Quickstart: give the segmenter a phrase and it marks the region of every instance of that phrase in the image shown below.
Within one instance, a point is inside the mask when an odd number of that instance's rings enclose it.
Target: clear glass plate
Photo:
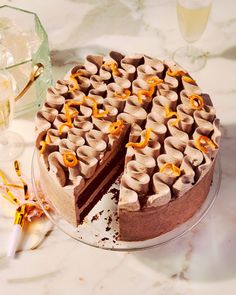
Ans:
[[[50,204],[53,210],[47,212],[43,207],[37,191],[42,191],[40,185],[40,179],[38,161],[38,153],[36,150],[33,155],[32,166],[32,181],[34,190],[40,204],[48,218],[61,230],[66,234],[78,241],[91,246],[108,250],[121,251],[131,251],[145,249],[162,245],[182,236],[198,224],[206,214],[213,204],[217,196],[220,187],[221,179],[221,175],[220,158],[217,159],[211,187],[210,191],[204,203],[195,215],[190,219],[173,230],[156,238],[138,242],[127,242],[118,240],[118,226],[117,205],[119,189],[118,182],[113,183],[109,190],[90,212],[86,217],[83,223],[77,227],[76,227],[65,221],[55,209],[51,203]],[[47,200],[47,191],[43,192],[43,193]]]

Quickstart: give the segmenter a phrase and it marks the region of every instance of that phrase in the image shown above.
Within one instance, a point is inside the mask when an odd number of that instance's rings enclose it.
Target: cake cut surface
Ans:
[[[87,56],[85,63],[72,68],[63,79],[58,81],[55,86],[48,89],[46,100],[41,110],[37,113],[36,124],[37,137],[36,144],[40,155],[39,159],[42,184],[49,193],[50,199],[62,216],[72,224],[78,225],[101,197],[112,182],[121,174],[118,208],[120,235],[120,239],[130,241],[144,240],[156,237],[173,229],[193,216],[205,200],[209,191],[220,140],[219,120],[216,116],[210,97],[202,91],[193,78],[181,66],[170,60],[163,61],[144,55],[124,55],[112,51],[108,57],[94,56]]]

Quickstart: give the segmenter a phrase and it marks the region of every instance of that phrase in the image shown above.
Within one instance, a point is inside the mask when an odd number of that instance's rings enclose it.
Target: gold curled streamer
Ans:
[[[6,194],[8,195],[2,195],[4,198],[10,202],[15,205],[20,205],[20,203],[18,199],[13,195],[7,186],[8,185],[8,181],[7,181],[6,177],[2,171],[0,171],[0,176],[4,184],[6,189]]]
[[[24,196],[25,200],[28,200],[29,198],[28,186],[27,184],[22,177],[20,168],[19,163],[16,159],[14,162],[14,166],[16,173],[23,185],[24,192]]]

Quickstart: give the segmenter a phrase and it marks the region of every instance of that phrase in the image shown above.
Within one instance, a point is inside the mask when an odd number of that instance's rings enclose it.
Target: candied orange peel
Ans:
[[[139,92],[137,94],[138,100],[139,101],[137,102],[142,103],[142,97],[143,95],[147,97],[148,97],[152,96],[150,95],[150,91],[148,90],[141,89],[137,91]]]
[[[168,106],[169,105],[165,106],[165,114],[166,118],[171,118],[175,116],[176,118],[176,120],[170,124],[172,125],[170,126],[177,126],[177,125],[180,120],[179,114],[176,112],[170,111],[170,107]]]
[[[124,125],[123,120],[118,120],[118,121],[111,123],[109,127],[109,133],[111,133],[113,135],[120,135],[124,127]]]
[[[161,83],[163,82],[163,80],[156,76],[152,76],[154,77],[150,77],[145,81],[149,84],[150,84],[149,90],[141,89],[139,90],[137,94],[139,103],[142,103],[142,97],[143,95],[150,98],[150,96],[151,98],[154,92],[155,88],[155,86],[156,86]]]
[[[47,134],[45,140],[40,141],[40,145],[41,147],[39,151],[40,151],[40,154],[43,154],[46,148],[47,144],[51,143],[51,139],[49,135],[50,134]]]
[[[129,98],[128,97],[131,95],[131,91],[127,89],[125,89],[123,93],[124,94],[120,94],[116,92],[114,92],[114,96],[117,98],[125,100]]]
[[[195,145],[197,148],[198,149],[204,153],[208,153],[209,149],[207,148],[209,147],[213,149],[216,149],[217,146],[209,137],[202,135],[198,137],[195,141]]]
[[[117,63],[112,61],[108,61],[103,64],[107,66],[112,70],[112,74],[115,75],[119,75],[120,73],[120,71],[119,71]]]
[[[142,148],[146,147],[150,139],[151,133],[154,130],[151,128],[147,128],[146,131],[145,135],[144,140],[143,140],[140,142],[139,143],[135,142],[130,142],[126,144],[126,147],[131,147],[129,146],[136,148]]]
[[[65,106],[69,107],[74,106],[79,106],[83,104],[83,100],[79,101],[74,100],[70,100],[66,102],[65,105]]]
[[[163,173],[167,170],[167,169],[172,171],[173,174],[177,176],[180,176],[181,172],[180,168],[179,168],[175,165],[172,163],[166,163],[161,167],[160,172]]]
[[[78,164],[78,160],[75,155],[74,153],[70,152],[64,152],[63,155],[63,161],[66,166],[70,168],[74,167]]]
[[[102,111],[104,112],[99,112],[98,108],[97,107],[97,103],[95,99],[93,97],[85,96],[82,101],[71,100],[66,102],[65,105],[65,110],[66,122],[62,123],[59,128],[59,135],[61,135],[65,126],[66,127],[72,128],[73,127],[72,118],[76,117],[77,114],[78,116],[78,111],[76,110],[71,112],[70,107],[75,106],[79,106],[84,104],[86,99],[89,99],[93,104],[92,108],[93,110],[93,116],[97,118],[100,118],[105,116],[108,114],[108,110]]]
[[[102,111],[104,112],[99,112],[98,108],[97,107],[97,103],[95,98],[89,96],[85,96],[84,98],[84,102],[86,99],[89,100],[93,103],[92,108],[93,112],[93,116],[96,118],[101,118],[106,116],[109,112],[108,110]]]
[[[195,85],[196,85],[196,81],[190,77],[185,75],[183,77],[182,75],[182,80],[185,82]]]
[[[72,112],[70,112],[70,107],[75,106],[81,106],[83,103],[83,99],[82,101],[70,100],[65,103],[65,112],[67,120],[67,122],[71,123],[71,119],[75,117],[78,113],[78,111],[76,110]]]
[[[72,122],[64,122],[66,123],[62,123],[59,128],[59,135],[61,135],[65,126],[66,127],[72,128],[73,126]]]
[[[74,74],[71,74],[70,76],[70,80],[73,81],[73,87],[69,89],[68,93],[69,92],[70,93],[74,91],[79,89],[79,85],[77,79],[75,79],[83,74],[83,72],[81,71],[78,72]]]
[[[72,128],[73,126],[72,122],[72,118],[76,117],[77,114],[78,116],[78,111],[76,110],[72,112],[70,111],[70,107],[73,106],[79,106],[83,104],[83,99],[82,101],[70,100],[65,103],[65,110],[66,122],[61,124],[59,128],[59,135],[61,135],[65,126],[66,127]]]
[[[184,75],[186,73],[184,71],[180,70],[173,71],[169,68],[168,67],[167,73],[169,76],[174,77],[179,77]]]
[[[195,94],[191,94],[193,95],[189,96],[191,107],[196,110],[200,110],[202,109],[204,105],[204,101],[202,97],[202,96]]]
[[[163,80],[156,76],[151,76],[153,77],[150,77],[145,81],[150,84],[154,84],[155,86],[161,83],[163,83]]]

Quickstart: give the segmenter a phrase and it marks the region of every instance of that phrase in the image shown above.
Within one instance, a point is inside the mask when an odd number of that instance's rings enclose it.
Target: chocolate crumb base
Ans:
[[[91,220],[91,223],[99,219],[99,214],[98,213],[94,215]]]
[[[100,240],[103,241],[109,240],[109,238],[105,237]]]
[[[116,188],[112,188],[109,192],[113,194],[114,195],[110,198],[115,201],[115,204],[118,204],[119,198],[119,190]]]

